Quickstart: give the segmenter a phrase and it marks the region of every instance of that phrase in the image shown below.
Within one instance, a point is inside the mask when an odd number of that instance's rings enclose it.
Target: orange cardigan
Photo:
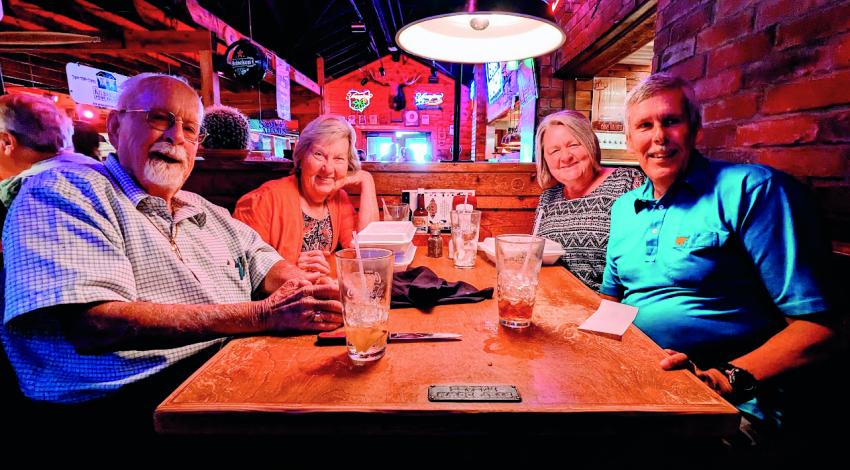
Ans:
[[[295,175],[268,182],[240,198],[235,207],[233,216],[256,230],[262,238],[273,247],[288,261],[297,262],[303,244],[304,232],[303,218],[297,181]],[[327,199],[332,228],[332,246],[336,249],[340,243],[344,248],[351,247],[352,231],[356,228],[354,208],[345,190],[341,190]]]

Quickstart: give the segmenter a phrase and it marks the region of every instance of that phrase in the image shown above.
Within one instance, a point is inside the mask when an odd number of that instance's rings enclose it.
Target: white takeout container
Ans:
[[[416,246],[411,243],[406,249],[403,253],[396,253],[394,260],[394,272],[399,272],[406,271],[413,260],[415,256],[416,252]]]
[[[550,265],[555,264],[558,260],[565,252],[562,246],[557,242],[552,240],[546,239],[544,247],[543,260],[543,265]],[[496,262],[495,238],[491,237],[488,237],[478,244],[478,250],[483,251],[488,258],[494,263]]]
[[[370,223],[365,229],[358,233],[358,239],[361,247],[374,248],[381,248],[391,250],[397,255],[406,253],[411,243],[416,232],[415,226],[409,221],[378,221]]]

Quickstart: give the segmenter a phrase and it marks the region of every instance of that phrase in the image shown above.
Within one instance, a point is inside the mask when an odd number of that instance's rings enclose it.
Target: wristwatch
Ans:
[[[732,393],[729,397],[730,401],[734,403],[743,403],[753,398],[757,392],[758,382],[750,372],[742,368],[736,366],[726,362],[715,367],[726,376],[732,388]]]

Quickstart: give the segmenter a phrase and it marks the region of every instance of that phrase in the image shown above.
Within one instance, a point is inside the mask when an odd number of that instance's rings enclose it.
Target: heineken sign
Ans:
[[[268,68],[268,58],[264,52],[257,46],[248,40],[240,40],[231,44],[228,48],[225,54],[225,59],[234,78],[246,85],[254,86],[259,84],[263,79]]]

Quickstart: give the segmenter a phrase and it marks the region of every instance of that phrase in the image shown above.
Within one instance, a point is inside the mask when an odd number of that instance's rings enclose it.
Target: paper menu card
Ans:
[[[596,333],[611,337],[620,340],[625,332],[636,316],[639,308],[607,300],[602,300],[599,308],[579,326],[580,330]]]

